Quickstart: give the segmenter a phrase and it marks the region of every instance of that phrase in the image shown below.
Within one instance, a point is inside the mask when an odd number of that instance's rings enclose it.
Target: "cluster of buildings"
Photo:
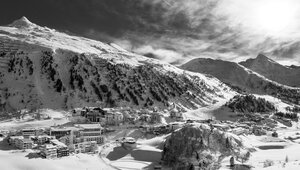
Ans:
[[[13,136],[9,138],[9,143],[15,146],[20,149],[32,149],[33,147],[33,141],[31,139],[25,138],[22,136]]]
[[[74,109],[73,114],[81,115],[79,116],[84,117],[91,123],[99,123],[103,126],[112,126],[121,125],[125,123],[135,123],[140,122],[153,123],[157,123],[161,122],[163,117],[164,117],[162,113],[155,111],[144,110],[136,112],[132,112],[127,110],[120,110],[102,109],[98,107],[85,107],[79,110],[75,110]],[[179,119],[180,115],[175,115],[175,117]]]
[[[20,149],[32,149],[34,146],[34,142],[31,137],[38,136],[39,136],[40,132],[39,130],[33,129],[22,129],[20,133],[22,134],[15,136],[9,136],[8,140],[9,144],[11,144]]]
[[[79,111],[81,116],[86,118],[89,122],[95,123],[99,123],[102,125],[118,125],[123,123],[124,121],[124,117],[122,113],[118,112],[110,112],[106,110],[104,110],[98,107],[88,108],[86,107],[80,110]],[[73,112],[76,113],[75,109]]]
[[[172,109],[174,110],[171,110],[170,114],[170,118],[175,119],[177,121],[182,121],[183,119],[183,113],[182,112],[178,112],[176,109]]]
[[[20,149],[39,149],[41,156],[47,158],[54,158],[59,157],[68,156],[70,152],[77,153],[81,153],[96,152],[98,148],[98,144],[104,143],[103,129],[100,124],[78,124],[68,127],[52,127],[48,130],[28,129],[24,129],[17,133],[16,135],[8,137],[8,143]]]
[[[41,155],[42,156],[48,159],[57,158],[55,157],[60,157],[69,156],[69,154],[70,150],[69,150],[68,146],[61,142],[56,139],[51,139],[49,143],[45,144],[40,147]]]

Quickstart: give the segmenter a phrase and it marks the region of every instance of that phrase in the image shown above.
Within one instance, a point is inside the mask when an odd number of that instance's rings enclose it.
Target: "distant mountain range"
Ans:
[[[299,104],[300,98],[300,89],[289,86],[291,84],[299,86],[298,81],[300,84],[299,75],[300,71],[298,67],[289,67],[283,66],[261,54],[257,58],[253,59],[248,59],[247,61],[239,63],[232,62],[220,60],[216,60],[207,58],[202,58],[194,59],[181,66],[180,68],[190,71],[199,73],[208,74],[213,76],[219,79],[240,92],[243,92],[259,94],[266,94],[271,95],[292,103]]]
[[[256,59],[249,59],[243,62],[238,63],[244,66],[249,69],[254,71],[264,76],[269,79],[277,82],[282,84],[294,87],[300,87],[300,67],[296,66],[289,66],[291,67],[284,66],[270,59],[264,55],[263,54],[259,54]]]

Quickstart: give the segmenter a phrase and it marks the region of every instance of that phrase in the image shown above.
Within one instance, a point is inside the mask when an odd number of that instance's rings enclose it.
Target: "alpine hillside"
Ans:
[[[300,74],[300,68],[298,67],[292,66],[290,67],[284,66],[270,59],[264,55],[263,54],[259,54],[256,58],[253,59],[249,59],[243,62],[240,62],[241,65],[245,66],[245,67],[254,71],[264,76],[269,79],[277,82],[282,84],[294,87],[300,87],[300,78],[299,80]]]
[[[137,108],[148,107],[156,107],[162,109],[177,107],[183,109],[195,109],[202,106],[217,102],[219,98],[230,98],[236,93],[229,87],[217,79],[213,77],[197,73],[188,72],[166,63],[129,52],[114,44],[109,44],[81,37],[73,36],[31,23],[27,18],[23,17],[9,25],[0,27],[0,104],[2,111],[6,111],[24,109],[36,109],[41,108],[64,109],[87,106],[117,107],[125,106]]]
[[[267,94],[278,98],[284,100],[282,101],[290,102],[295,104],[299,104],[300,89],[284,85],[271,80],[256,72],[249,69],[238,63],[220,60],[216,60],[207,58],[197,58],[199,59],[194,59],[181,66],[180,68],[190,71],[196,72],[198,73],[209,74],[219,79],[242,93],[244,92],[248,93],[263,94]],[[258,58],[262,58],[260,55]],[[267,58],[263,59],[267,61]],[[264,67],[260,68],[264,70]]]

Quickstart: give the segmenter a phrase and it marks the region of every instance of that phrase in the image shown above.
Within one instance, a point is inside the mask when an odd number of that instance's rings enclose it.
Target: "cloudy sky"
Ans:
[[[300,0],[294,0],[25,0],[1,0],[0,13],[0,25],[5,25],[20,17],[25,16],[34,23],[62,31],[103,41],[116,43],[128,50],[175,64],[180,64],[192,58],[208,57],[234,61],[240,61],[250,57],[255,57],[259,53],[264,53],[276,61],[286,64],[294,64],[299,65],[300,61],[300,42]]]

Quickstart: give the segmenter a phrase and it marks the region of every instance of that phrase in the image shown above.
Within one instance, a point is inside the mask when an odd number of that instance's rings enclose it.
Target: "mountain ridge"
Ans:
[[[228,61],[218,60],[203,58],[198,58],[190,61],[185,64],[183,64],[180,68],[190,71],[211,75],[217,78],[226,83],[232,87],[235,88],[242,93],[244,91],[248,93],[261,94],[266,94],[274,96],[279,98],[285,101],[294,103],[299,105],[300,89],[298,88],[292,87],[278,83],[265,77],[262,75],[238,63]],[[267,58],[260,57],[260,59],[266,60]]]
[[[176,107],[182,110],[191,109],[195,109],[213,103],[218,102],[218,98],[229,98],[236,93],[227,86],[216,78],[197,73],[188,72],[171,65],[155,59],[151,59],[124,50],[117,46],[81,37],[73,36],[45,27],[36,26],[22,27],[32,22],[25,18],[23,18],[10,26],[0,26],[0,90],[0,107],[2,111],[25,109],[54,108],[52,109],[67,109],[86,106],[117,107],[148,108],[156,107],[160,109],[170,109]]]
[[[300,78],[299,80],[300,74],[300,69],[296,67],[290,67],[284,66],[270,59],[264,55],[263,54],[259,54],[257,58],[247,60],[239,63],[241,65],[262,75],[271,80],[278,82],[278,83],[294,87],[300,87]]]

